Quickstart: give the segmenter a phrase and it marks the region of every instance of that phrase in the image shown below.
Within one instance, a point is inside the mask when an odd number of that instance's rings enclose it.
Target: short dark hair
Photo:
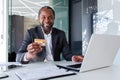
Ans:
[[[45,6],[43,7],[39,10],[38,16],[39,16],[42,10],[42,9],[47,8],[45,9],[50,9],[52,12],[55,19],[55,11],[49,6]]]

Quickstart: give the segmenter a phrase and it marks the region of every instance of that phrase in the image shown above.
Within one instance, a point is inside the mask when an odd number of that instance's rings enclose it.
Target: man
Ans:
[[[19,62],[24,63],[40,61],[60,61],[60,55],[62,54],[66,61],[67,60],[78,61],[82,61],[83,58],[80,56],[74,55],[73,56],[69,50],[69,47],[66,39],[65,34],[64,32],[55,28],[53,28],[53,26],[55,18],[55,14],[54,10],[50,7],[49,6],[45,6],[40,9],[38,14],[38,18],[40,25],[39,25],[34,28],[28,30],[24,40],[21,47],[20,48],[17,54],[16,61]],[[34,42],[34,39],[37,39],[35,38],[40,39],[45,39],[46,41],[46,46],[44,47],[39,44],[40,43]]]

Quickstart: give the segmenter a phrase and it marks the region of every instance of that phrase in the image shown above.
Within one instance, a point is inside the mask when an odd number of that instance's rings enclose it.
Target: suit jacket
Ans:
[[[53,28],[52,31],[52,36],[51,34],[52,38],[52,53],[54,61],[60,61],[60,55],[62,54],[63,57],[67,60],[71,60],[72,55],[69,49],[69,46],[67,42],[66,37],[64,32],[55,28]],[[44,39],[44,36],[42,31],[41,26],[35,26],[37,27],[28,30],[24,40],[23,41],[21,46],[17,54],[16,61],[18,62],[27,63],[23,61],[23,58],[25,54],[27,51],[27,47],[30,43],[34,42],[34,40],[35,38]],[[45,53],[46,51],[44,46],[42,52],[40,52],[38,53],[36,58],[31,60],[30,62],[43,61],[44,61],[45,57],[46,57],[46,53]]]

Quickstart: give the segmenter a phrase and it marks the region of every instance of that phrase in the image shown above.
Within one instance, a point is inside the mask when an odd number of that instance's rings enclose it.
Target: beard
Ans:
[[[48,23],[44,24],[45,23],[41,24],[42,27],[45,32],[46,34],[46,32],[49,33],[50,32],[53,25],[54,24],[46,24]]]

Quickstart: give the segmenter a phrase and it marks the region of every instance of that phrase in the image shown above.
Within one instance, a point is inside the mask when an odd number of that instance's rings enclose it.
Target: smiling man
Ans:
[[[62,55],[65,59],[66,60],[70,61],[71,60],[77,62],[75,61],[80,62],[84,59],[80,56],[71,54],[70,49],[69,51],[69,46],[66,39],[65,32],[56,28],[53,27],[55,18],[55,14],[54,10],[50,7],[49,6],[45,6],[40,9],[38,14],[38,18],[40,25],[36,26],[34,27],[36,28],[29,29],[26,34],[25,39],[24,39],[22,44],[17,54],[16,61],[18,62],[25,63],[41,61],[60,61],[60,57],[61,53]],[[43,46],[38,42],[34,42],[34,39],[41,39],[45,40],[46,44],[47,45]]]

